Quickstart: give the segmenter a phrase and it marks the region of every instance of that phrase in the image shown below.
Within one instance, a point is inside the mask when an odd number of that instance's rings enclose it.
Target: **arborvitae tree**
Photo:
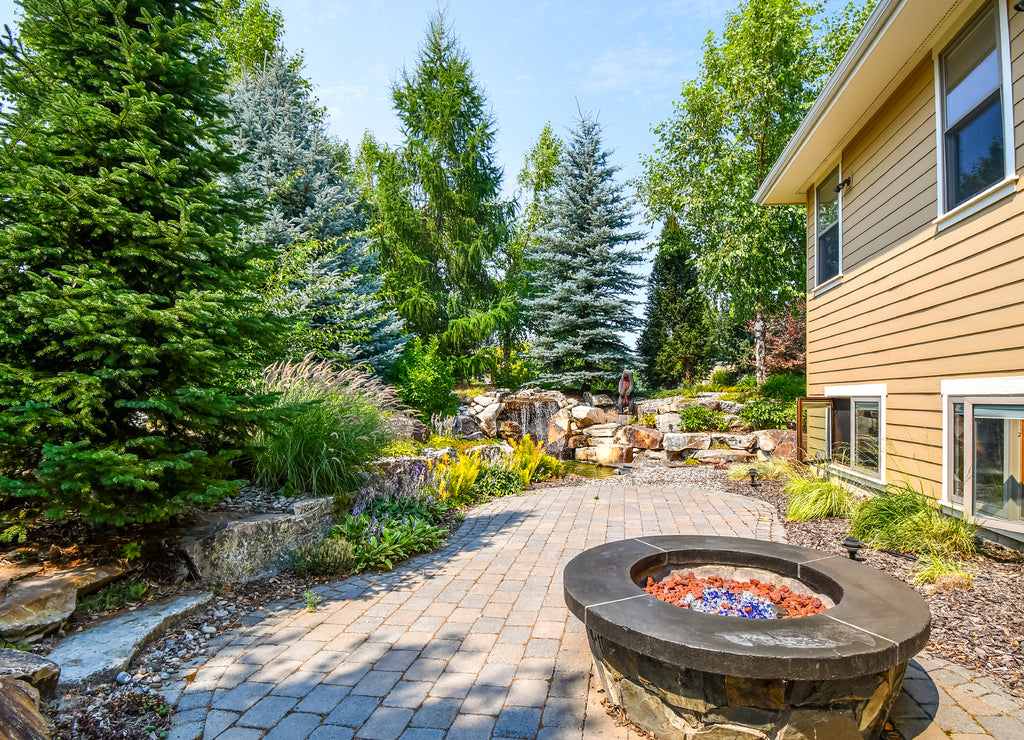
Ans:
[[[472,353],[508,320],[508,300],[502,305],[492,271],[496,251],[507,237],[512,208],[501,196],[502,173],[493,151],[495,133],[494,118],[473,76],[469,59],[447,27],[443,15],[433,17],[414,69],[403,69],[390,91],[405,140],[400,148],[391,150],[367,135],[360,150],[360,170],[373,210],[372,230],[385,274],[385,291],[411,330],[421,337],[439,336],[442,355],[465,356]]]
[[[693,250],[685,235],[671,219],[663,229],[657,246],[658,250],[648,282],[648,294],[644,327],[637,345],[637,353],[641,362],[644,379],[650,388],[679,387],[688,380],[701,380],[714,358],[714,328],[710,313],[711,308],[700,288]]]
[[[252,194],[254,205],[264,207],[264,220],[244,232],[244,241],[251,245],[271,247],[280,252],[280,261],[273,266],[274,280],[262,294],[271,310],[298,318],[290,339],[289,354],[300,357],[311,351],[326,357],[342,357],[349,361],[366,361],[382,374],[399,357],[404,339],[399,318],[383,309],[379,293],[382,284],[363,232],[367,224],[365,212],[352,182],[343,175],[337,159],[338,144],[329,137],[323,115],[308,85],[281,50],[276,50],[261,69],[244,73],[233,83],[229,100],[231,112],[228,121],[233,133],[228,141],[249,160],[231,179],[232,187]]]
[[[223,138],[225,70],[221,59],[201,43],[204,4],[193,0],[22,0],[20,40],[0,40],[0,97],[13,103],[0,116],[0,496],[34,498],[55,517],[77,509],[88,520],[113,523],[158,520],[192,505],[212,503],[238,487],[230,463],[266,412],[231,379],[243,374],[249,344],[273,345],[277,328],[252,310],[252,295],[262,277],[250,270],[257,250],[237,247],[239,229],[251,211],[219,184],[238,164]]]
[[[566,387],[580,387],[586,391],[594,384],[613,382],[632,358],[620,335],[637,327],[640,321],[631,312],[631,302],[627,297],[634,287],[635,275],[628,269],[640,261],[638,252],[624,246],[641,238],[642,234],[626,231],[633,216],[622,186],[613,180],[618,168],[609,164],[610,153],[601,146],[601,127],[591,116],[583,116],[574,130],[557,169],[555,189],[545,207],[546,220],[539,229],[531,257],[539,267],[535,283],[539,296],[530,303],[537,336],[530,352],[542,369],[541,382]]]

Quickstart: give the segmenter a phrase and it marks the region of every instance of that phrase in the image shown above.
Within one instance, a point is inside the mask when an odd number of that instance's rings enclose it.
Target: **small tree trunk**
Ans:
[[[766,348],[765,333],[766,325],[763,308],[758,307],[755,312],[754,325],[755,378],[758,385],[764,383],[767,378]]]

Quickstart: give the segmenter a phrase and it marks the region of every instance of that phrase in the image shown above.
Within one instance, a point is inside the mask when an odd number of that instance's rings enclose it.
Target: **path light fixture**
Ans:
[[[756,468],[752,467],[748,469],[747,474],[751,480],[751,486],[755,486],[755,477],[757,473]]]
[[[857,554],[864,546],[863,542],[856,538],[848,536],[841,543],[843,548],[847,550],[849,558],[853,560],[858,560]]]
[[[1014,9],[1019,12],[1024,12],[1024,0],[1021,0],[1021,2],[1019,2],[1014,5]]]

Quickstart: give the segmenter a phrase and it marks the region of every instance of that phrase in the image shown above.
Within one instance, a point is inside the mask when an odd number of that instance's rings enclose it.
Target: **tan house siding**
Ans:
[[[887,481],[894,482],[906,475],[917,477],[930,495],[941,496],[943,441],[941,379],[1024,375],[1024,194],[1021,190],[973,216],[939,231],[935,225],[937,198],[934,67],[930,55],[919,64],[878,116],[853,139],[842,153],[843,175],[852,178],[852,186],[843,194],[842,229],[843,283],[808,300],[808,394],[821,395],[826,386],[887,383],[886,416]],[[1017,169],[1024,169],[1024,13],[1010,12],[1010,28]],[[813,287],[813,206],[808,223],[809,287]]]

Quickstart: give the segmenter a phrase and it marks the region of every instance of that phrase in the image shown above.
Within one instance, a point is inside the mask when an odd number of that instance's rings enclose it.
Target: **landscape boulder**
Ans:
[[[505,440],[514,440],[517,442],[523,438],[523,430],[519,423],[511,421],[504,421],[500,423],[498,431],[498,437]]]
[[[639,448],[651,450],[661,449],[663,445],[663,434],[659,431],[637,426],[625,426],[620,429],[615,437],[617,443]]]
[[[740,450],[706,449],[708,450],[700,450],[694,453],[693,457],[701,462],[730,464],[740,462],[746,462],[754,458],[752,453]]]
[[[756,435],[726,434],[713,434],[711,438],[712,445],[723,445],[736,450],[752,451],[755,448],[757,441]]]
[[[23,681],[31,685],[37,690],[44,701],[52,699],[60,677],[60,668],[58,664],[46,658],[29,652],[6,648],[0,648],[0,677]]]
[[[47,723],[39,711],[39,693],[29,683],[11,678],[0,678],[0,738],[7,740],[49,740],[51,737]]]
[[[795,457],[796,447],[796,433],[792,430],[774,429],[755,432],[757,450],[766,455],[774,457],[790,458]]]
[[[388,425],[390,429],[396,436],[408,438],[418,442],[424,442],[430,437],[430,430],[428,426],[418,419],[400,416],[393,416],[389,418]]]
[[[604,423],[605,419],[605,415],[603,411],[592,406],[586,405],[578,405],[571,408],[571,415],[578,429],[583,429],[596,424]]]
[[[461,434],[466,437],[470,437],[480,432],[480,428],[476,420],[473,416],[467,414],[459,416],[459,425],[461,430]]]
[[[514,449],[508,444],[504,442],[500,444],[488,444],[471,447],[466,451],[470,454],[474,454],[481,460],[490,466],[498,463],[503,459],[510,455],[514,454]]]
[[[621,445],[608,444],[594,447],[581,448],[576,450],[576,460],[583,462],[587,462],[613,466],[627,464],[633,462],[633,448]]]
[[[94,591],[121,576],[125,569],[115,563],[101,566],[83,566],[70,570],[51,573],[16,582],[8,587],[5,600],[0,605],[0,638],[9,642],[31,642],[60,627],[75,609],[78,597]]]
[[[666,451],[673,452],[680,452],[702,450],[707,450],[710,446],[710,440],[709,435],[696,433],[667,433],[663,435],[663,446]]]
[[[737,402],[722,400],[718,402],[721,411],[727,414],[736,415],[744,408],[743,404]]]
[[[504,404],[498,402],[494,402],[487,406],[479,415],[479,422],[481,430],[489,437],[497,437],[497,419],[499,415],[504,408]]]

